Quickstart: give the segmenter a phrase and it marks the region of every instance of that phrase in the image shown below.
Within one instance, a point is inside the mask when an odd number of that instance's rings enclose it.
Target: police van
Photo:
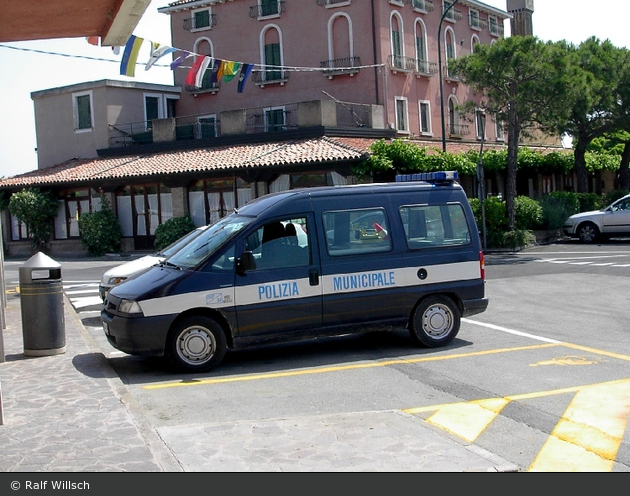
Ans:
[[[109,290],[101,314],[103,329],[110,345],[130,355],[166,355],[177,369],[184,372],[206,372],[220,364],[227,350],[277,342],[379,330],[408,329],[415,343],[429,348],[450,344],[459,331],[461,318],[485,311],[489,302],[485,294],[484,256],[472,209],[454,171],[397,176],[395,183],[311,188],[274,193],[255,199],[216,223],[161,263]]]

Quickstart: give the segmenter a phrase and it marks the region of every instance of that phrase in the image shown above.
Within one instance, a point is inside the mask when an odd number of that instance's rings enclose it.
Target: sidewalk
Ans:
[[[66,353],[32,358],[24,355],[20,300],[19,294],[8,294],[5,312],[6,328],[2,330],[6,362],[0,362],[0,411],[4,420],[0,430],[0,472],[341,472],[510,472],[518,470],[514,465],[486,451],[442,433],[422,420],[399,411],[361,412],[328,416],[246,421],[153,428],[144,419],[142,413],[76,314],[69,301],[64,297]]]

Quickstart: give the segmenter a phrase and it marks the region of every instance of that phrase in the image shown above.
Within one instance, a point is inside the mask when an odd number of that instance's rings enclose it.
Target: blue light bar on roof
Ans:
[[[423,181],[431,183],[450,182],[458,181],[458,171],[440,171],[436,172],[421,173],[396,175],[395,181],[398,182]]]

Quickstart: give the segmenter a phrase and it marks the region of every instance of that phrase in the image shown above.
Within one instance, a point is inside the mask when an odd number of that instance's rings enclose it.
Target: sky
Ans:
[[[0,177],[10,177],[37,169],[36,140],[32,92],[89,81],[109,79],[173,85],[172,70],[162,62],[146,71],[139,65],[134,78],[120,76],[120,62],[123,50],[116,56],[110,47],[91,46],[84,38],[75,38],[9,43],[0,43],[0,64],[4,69],[0,78],[0,92],[3,96],[2,117],[0,124]],[[545,41],[566,40],[577,45],[592,36],[604,40],[609,39],[615,46],[630,48],[630,32],[627,27],[627,18],[621,13],[625,10],[626,0],[609,0],[604,8],[599,8],[590,0],[534,0],[533,28],[535,36]],[[134,31],[135,36],[171,46],[169,15],[157,13],[157,9],[171,3],[164,0],[152,0],[142,19]],[[508,0],[484,0],[485,4],[505,10]],[[148,46],[145,42],[137,61],[145,63],[149,58]],[[504,35],[509,36],[509,21]]]

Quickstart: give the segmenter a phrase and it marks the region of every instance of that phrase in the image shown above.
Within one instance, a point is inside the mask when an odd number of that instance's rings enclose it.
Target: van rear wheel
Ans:
[[[426,298],[420,302],[414,311],[410,323],[410,333],[413,340],[419,344],[431,348],[443,346],[451,342],[458,333],[460,327],[461,313],[458,307],[451,298],[441,295],[435,295]]]
[[[192,316],[184,319],[175,325],[167,337],[166,352],[169,359],[178,370],[185,372],[202,372],[210,370],[219,365],[225,355],[227,347],[225,334],[221,326],[213,319],[203,316]]]

